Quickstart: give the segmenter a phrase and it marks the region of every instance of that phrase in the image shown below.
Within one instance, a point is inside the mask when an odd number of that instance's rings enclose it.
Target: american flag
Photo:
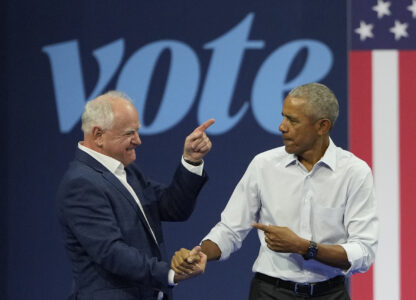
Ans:
[[[416,264],[415,260],[416,246],[416,158],[412,153],[416,152],[416,0],[351,0],[349,10],[350,21],[349,86],[350,150],[365,161],[373,168],[380,221],[379,246],[374,267],[367,273],[353,276],[351,287],[352,300],[381,299],[416,299]]]

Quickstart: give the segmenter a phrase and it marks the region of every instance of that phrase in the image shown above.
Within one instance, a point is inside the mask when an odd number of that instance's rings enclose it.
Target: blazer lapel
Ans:
[[[149,235],[150,235],[152,240],[157,244],[155,240],[154,239],[148,224],[140,208],[133,197],[130,193],[124,186],[117,177],[110,172],[108,171],[103,173],[104,178],[112,184],[124,197],[127,200],[138,215],[143,225],[148,231]],[[140,201],[141,197],[140,193],[138,193],[138,190],[133,188],[133,189]]]
[[[102,173],[103,177],[118,190],[123,197],[127,200],[138,215],[143,225],[148,231],[149,235],[150,235],[152,240],[157,244],[154,239],[148,224],[143,214],[135,200],[128,190],[124,186],[117,177],[113,174],[105,167],[99,162],[91,156],[85,152],[81,150],[77,149],[76,155],[76,159],[86,164],[97,171],[97,172]],[[132,187],[139,199],[143,199],[143,194],[142,196],[141,190],[136,187]]]

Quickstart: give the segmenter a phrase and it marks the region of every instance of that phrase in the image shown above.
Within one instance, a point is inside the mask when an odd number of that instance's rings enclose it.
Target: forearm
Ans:
[[[207,255],[207,260],[209,261],[214,260],[218,260],[221,256],[221,251],[217,244],[213,242],[210,240],[204,240],[201,245],[201,249],[204,254]]]
[[[158,211],[162,221],[183,221],[187,220],[193,211],[199,193],[207,179],[207,177],[205,173],[201,176],[191,173],[181,164],[176,171],[173,179],[170,185],[164,189],[159,189],[159,186],[155,189],[159,199],[158,206]]]
[[[332,245],[318,244],[318,254],[317,252],[316,260],[327,265],[345,270],[350,269],[351,265],[348,260],[347,254],[345,250],[342,246],[338,245]]]
[[[265,241],[269,249],[281,253],[295,253],[304,256],[309,252],[310,241],[300,237],[287,227],[254,223],[253,227],[263,231],[265,236]],[[308,257],[330,266],[347,270],[351,266],[348,260],[347,254],[343,247],[339,245],[318,244],[317,249],[316,256],[312,255]]]
[[[318,250],[317,255],[314,259],[326,265],[338,268],[345,270],[349,269],[351,265],[348,260],[347,254],[345,250],[341,245],[336,245],[318,244]],[[302,241],[299,245],[299,254],[304,255],[307,253],[309,245],[309,241],[302,239]]]

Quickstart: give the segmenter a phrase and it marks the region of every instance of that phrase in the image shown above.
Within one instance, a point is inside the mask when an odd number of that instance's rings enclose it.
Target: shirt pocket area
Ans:
[[[331,244],[344,242],[346,239],[346,233],[344,225],[344,217],[345,207],[325,207],[318,204],[313,204],[311,208],[311,220],[312,234],[316,242],[325,243]]]

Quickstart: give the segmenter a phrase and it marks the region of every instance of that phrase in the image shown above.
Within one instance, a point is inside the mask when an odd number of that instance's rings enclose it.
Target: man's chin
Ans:
[[[136,159],[136,155],[134,151],[133,153],[135,154],[128,155],[124,161],[124,163],[123,163],[125,167],[129,165],[135,161]]]
[[[285,151],[290,154],[293,154],[294,152],[293,148],[287,145],[285,145]]]

